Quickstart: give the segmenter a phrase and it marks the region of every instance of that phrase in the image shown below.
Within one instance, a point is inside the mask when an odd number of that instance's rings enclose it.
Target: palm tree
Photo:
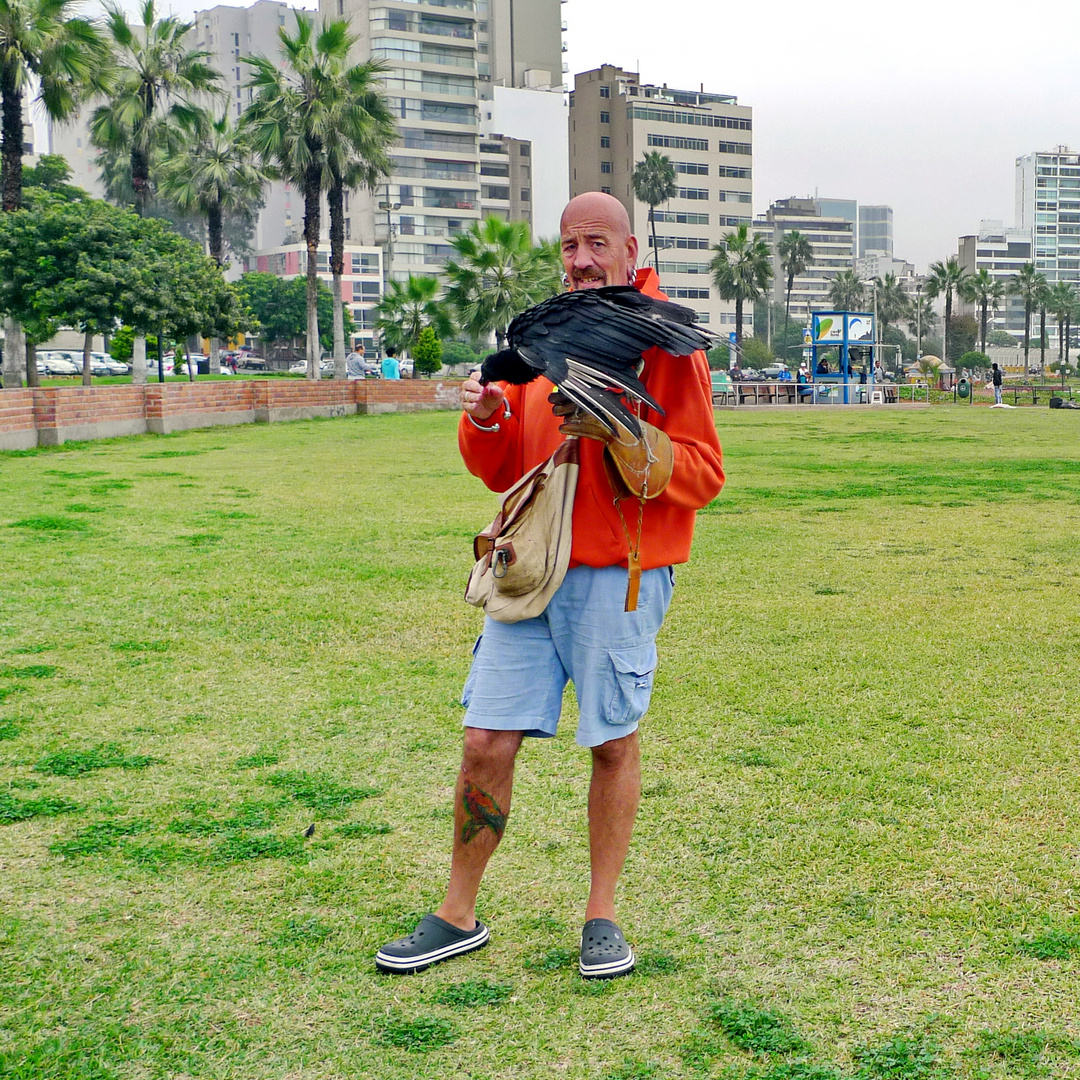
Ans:
[[[888,328],[906,316],[911,308],[911,300],[894,274],[889,272],[883,279],[876,279],[876,313],[882,328],[877,340],[883,341]]]
[[[926,286],[927,295],[932,300],[943,295],[945,299],[945,319],[942,342],[942,358],[944,365],[948,363],[948,344],[947,340],[952,318],[952,310],[953,296],[958,295],[970,273],[960,264],[958,256],[951,256],[945,262],[939,261],[931,264]]]
[[[317,308],[317,261],[321,224],[321,193],[332,185],[330,161],[343,137],[340,128],[348,107],[344,99],[348,82],[348,54],[356,39],[345,20],[321,23],[317,30],[311,17],[297,10],[295,35],[279,27],[282,63],[259,56],[244,59],[254,69],[248,85],[257,91],[243,119],[263,164],[304,192],[304,235],[307,251],[307,377],[318,379],[320,350]]]
[[[961,294],[964,299],[979,306],[980,312],[980,327],[981,353],[986,354],[988,310],[991,306],[996,311],[1003,296],[1004,288],[1000,281],[992,277],[988,269],[984,267],[965,279],[961,289]]]
[[[207,217],[208,252],[220,268],[225,263],[223,222],[226,211],[254,206],[259,203],[267,175],[254,162],[250,146],[244,135],[231,124],[226,110],[216,121],[207,112],[200,112],[193,140],[162,162],[160,173],[160,195],[183,213],[199,212]],[[210,372],[217,373],[220,364],[219,339],[213,336],[210,340]]]
[[[736,346],[742,346],[743,306],[746,301],[752,303],[763,296],[773,276],[771,257],[767,243],[757,235],[750,236],[748,224],[738,226],[713,247],[715,254],[710,264],[713,280],[721,299],[735,301],[735,322]]]
[[[658,151],[648,151],[635,167],[631,176],[631,185],[636,198],[649,206],[649,224],[655,266],[658,266],[658,250],[655,226],[655,207],[674,197],[678,193],[677,174],[674,165],[669,158]]]
[[[550,243],[533,246],[527,222],[508,222],[490,216],[482,222],[473,223],[467,231],[451,240],[457,256],[446,262],[443,272],[447,284],[445,296],[460,328],[476,342],[485,342],[494,332],[498,348],[505,347],[507,326],[516,315],[557,292],[562,268],[557,246]]]
[[[396,123],[382,93],[373,83],[382,66],[378,62],[366,62],[337,73],[344,86],[333,95],[341,105],[341,115],[335,127],[337,138],[329,141],[327,159],[329,178],[327,198],[330,221],[330,265],[332,274],[334,378],[344,379],[347,373],[343,318],[342,290],[345,232],[344,219],[345,191],[362,185],[373,191],[381,178],[390,172],[390,163],[386,151],[397,135]]]
[[[1023,299],[1025,309],[1024,340],[1025,376],[1029,371],[1030,324],[1032,314],[1038,302],[1039,289],[1046,278],[1037,272],[1034,263],[1028,263],[1023,265],[1020,271],[1009,280],[1008,292]]]
[[[1036,298],[1040,317],[1040,371],[1045,374],[1046,328],[1046,320],[1047,310],[1052,298],[1052,290],[1044,275]]]
[[[61,121],[71,117],[86,97],[107,87],[107,50],[94,22],[72,16],[77,4],[72,0],[0,0],[0,168],[4,212],[21,207],[24,103],[35,78],[41,86],[37,97],[51,120]]]
[[[794,279],[805,271],[814,261],[813,248],[809,239],[797,230],[793,230],[782,236],[777,246],[777,251],[780,258],[781,265],[786,277],[784,335],[782,339],[785,349],[787,344],[790,302]]]
[[[107,102],[95,109],[90,119],[91,142],[103,151],[128,154],[136,211],[144,216],[153,192],[152,168],[156,151],[175,148],[177,127],[193,130],[197,126],[199,109],[192,100],[196,95],[217,94],[220,74],[205,62],[210,53],[187,49],[184,39],[194,28],[195,23],[183,22],[174,16],[157,19],[154,0],[144,0],[139,10],[140,25],[135,30],[129,25],[127,11],[115,2],[106,3],[106,28],[112,41],[115,58],[114,84]]]
[[[922,339],[924,334],[930,332],[937,320],[937,316],[933,309],[933,305],[930,299],[919,292],[908,313],[908,330],[917,337],[917,355],[922,356]]]
[[[842,270],[832,280],[828,293],[829,302],[836,309],[842,311],[857,311],[864,306],[865,300],[864,288],[853,270]]]
[[[1070,282],[1059,281],[1051,288],[1048,306],[1057,323],[1059,343],[1058,352],[1059,361],[1064,363],[1065,357],[1065,347],[1066,327],[1076,300],[1076,294]]]
[[[406,282],[392,280],[376,307],[376,328],[379,332],[383,348],[407,350],[415,347],[423,330],[430,326],[440,339],[452,334],[453,326],[444,304],[438,298],[439,280],[431,276],[415,276],[410,274]]]
[[[106,87],[109,68],[104,44],[93,22],[73,16],[75,0],[0,0],[0,206],[3,212],[18,210],[22,204],[22,175],[24,102],[36,78],[40,88],[37,97],[50,119],[60,121],[72,116],[85,97]],[[4,387],[21,386],[23,359],[27,352],[22,326],[10,317],[4,320],[5,355],[3,377]],[[31,356],[25,362],[28,382],[37,384],[36,367]]]

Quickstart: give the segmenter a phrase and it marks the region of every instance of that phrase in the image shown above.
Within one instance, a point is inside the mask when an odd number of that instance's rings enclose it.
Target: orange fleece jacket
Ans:
[[[724,482],[721,449],[714,419],[707,359],[701,351],[688,358],[676,358],[656,348],[646,351],[642,382],[666,411],[662,417],[646,407],[642,418],[666,432],[673,444],[674,466],[670,483],[660,495],[645,504],[640,551],[643,570],[688,561],[696,512],[717,496]],[[543,376],[524,386],[505,386],[505,404],[481,424],[497,430],[479,430],[464,412],[459,425],[459,446],[467,468],[495,492],[505,492],[530,469],[549,457],[563,439],[547,398],[554,386]],[[629,546],[602,460],[603,443],[582,437],[579,475],[574,505],[571,565],[602,567],[628,564]],[[635,286],[646,294],[664,298],[654,270],[639,270]],[[638,502],[633,498],[622,501],[622,510],[632,537],[637,535]]]

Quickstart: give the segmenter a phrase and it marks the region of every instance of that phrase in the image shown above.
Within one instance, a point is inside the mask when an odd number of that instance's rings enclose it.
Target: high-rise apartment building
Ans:
[[[1032,235],[1023,229],[1007,228],[999,220],[985,220],[980,223],[979,233],[960,237],[958,242],[959,260],[963,268],[972,273],[985,269],[1002,285],[1004,294],[997,308],[988,309],[988,330],[1003,330],[1022,338],[1024,330],[1024,304],[1022,298],[1007,293],[1009,282],[1016,276],[1025,264],[1032,262]],[[977,306],[959,297],[957,310],[959,314],[979,317]]]
[[[518,144],[513,177],[494,149],[481,152],[481,130],[515,140],[519,135],[491,118],[492,127],[482,128],[482,111],[493,111],[494,86],[562,87],[562,28],[560,0],[322,0],[319,13],[328,18],[348,17],[358,38],[354,58],[381,60],[388,68],[383,80],[402,135],[391,156],[393,172],[374,197],[362,190],[352,193],[350,221],[352,236],[365,243],[393,244],[391,276],[401,279],[410,274],[436,273],[453,251],[449,241],[487,213],[531,219],[532,166]],[[484,138],[490,148],[495,139]]]
[[[842,200],[820,200],[805,198],[789,198],[774,202],[764,214],[754,219],[754,231],[769,243],[773,253],[773,302],[780,304],[786,303],[786,278],[777,247],[786,233],[797,231],[807,238],[811,245],[813,260],[803,272],[795,277],[790,300],[791,319],[808,321],[811,311],[829,309],[828,293],[833,280],[840,271],[853,269],[855,254],[855,236],[856,214],[847,215],[844,207],[835,205]],[[838,214],[829,215],[822,212],[823,208],[839,210]]]
[[[639,265],[653,262],[647,205],[635,200],[631,180],[634,168],[647,152],[658,151],[674,162],[678,184],[678,195],[655,211],[658,268],[665,293],[688,306],[716,329],[734,323],[734,304],[718,297],[709,272],[713,246],[738,225],[752,223],[752,110],[732,95],[674,89],[640,83],[638,74],[609,65],[576,75],[570,105],[570,184],[572,196],[591,190],[606,190],[624,204],[641,247]],[[745,332],[750,333],[752,317],[747,311]]]
[[[858,257],[863,258],[873,253],[882,256],[887,260],[892,260],[894,251],[893,228],[893,209],[886,205],[868,205],[860,204],[858,208],[858,229],[857,233]]]
[[[1080,282],[1080,155],[1065,146],[1058,146],[1054,151],[1036,152],[1017,158],[1015,164],[1015,217],[1017,229],[1031,238],[1036,269],[1045,276],[1051,285],[1058,281]]]

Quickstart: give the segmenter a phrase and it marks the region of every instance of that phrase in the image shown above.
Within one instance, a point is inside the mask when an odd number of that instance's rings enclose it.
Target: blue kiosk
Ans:
[[[869,312],[812,312],[810,332],[811,367],[809,376],[813,386],[813,401],[827,403],[862,403],[871,401],[874,383],[875,343],[874,315]]]

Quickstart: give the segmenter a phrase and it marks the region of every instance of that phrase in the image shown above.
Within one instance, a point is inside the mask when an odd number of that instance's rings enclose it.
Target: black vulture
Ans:
[[[642,354],[654,345],[675,356],[688,356],[696,350],[709,348],[715,336],[695,324],[695,313],[686,307],[646,295],[627,285],[564,292],[518,315],[508,326],[508,348],[488,356],[481,365],[480,383],[503,381],[512,384],[527,384],[543,374],[579,408],[598,418],[614,434],[617,421],[639,438],[642,430],[623,398],[623,394],[644,402],[663,415],[663,410],[638,379]]]

